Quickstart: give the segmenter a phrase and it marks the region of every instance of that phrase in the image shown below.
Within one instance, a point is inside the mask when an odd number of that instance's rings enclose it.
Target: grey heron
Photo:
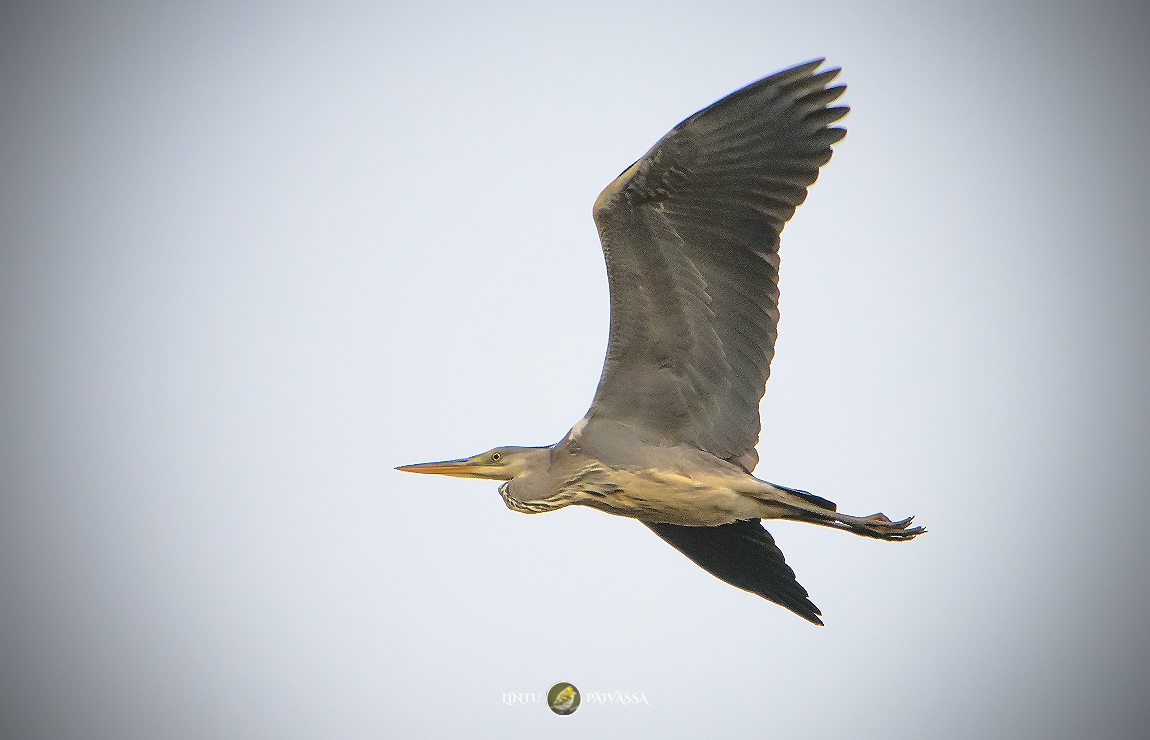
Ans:
[[[575,504],[638,520],[697,564],[725,582],[768,599],[821,626],[820,614],[760,520],[783,519],[821,525],[889,541],[908,540],[925,531],[909,518],[894,522],[881,513],[863,517],[841,514],[834,503],[813,494],[760,480],[751,474],[758,462],[759,410],[777,337],[779,235],[846,131],[834,125],[849,109],[834,105],[846,88],[832,83],[839,69],[818,70],[823,60],[815,60],[758,80],[685,119],[605,188],[595,202],[593,212],[607,266],[610,295],[610,331],[605,363],[590,409],[559,443],[544,447],[498,447],[470,458],[402,466],[400,471],[505,481],[498,490],[510,510],[536,514]]]

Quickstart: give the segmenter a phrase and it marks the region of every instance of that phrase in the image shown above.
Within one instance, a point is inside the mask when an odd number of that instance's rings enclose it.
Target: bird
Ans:
[[[577,707],[577,703],[578,695],[574,685],[568,684],[557,692],[554,698],[550,703],[551,710],[558,714],[571,714]]]
[[[603,370],[589,410],[558,443],[543,447],[503,446],[467,458],[400,466],[398,471],[503,481],[498,492],[511,511],[536,514],[576,504],[636,520],[720,580],[780,605],[818,626],[822,616],[762,522],[775,519],[810,523],[887,541],[906,541],[926,531],[909,517],[895,522],[881,513],[862,517],[840,514],[835,503],[809,492],[763,481],[752,474],[758,463],[759,411],[777,338],[779,246],[781,233],[847,131],[834,125],[848,113],[848,106],[836,104],[847,88],[833,83],[841,70],[816,59],[757,80],[684,119],[609,184],[594,202],[593,212],[607,268],[610,297],[610,330]]]

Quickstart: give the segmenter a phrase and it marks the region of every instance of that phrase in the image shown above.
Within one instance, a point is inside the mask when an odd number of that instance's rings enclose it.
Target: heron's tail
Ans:
[[[832,512],[837,512],[837,505],[833,502],[808,492],[783,486],[776,484],[770,484],[777,488],[789,492],[814,505]]]

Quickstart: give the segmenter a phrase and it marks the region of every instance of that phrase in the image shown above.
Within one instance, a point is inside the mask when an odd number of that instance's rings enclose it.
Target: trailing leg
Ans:
[[[766,503],[771,504],[772,514],[763,517],[805,522],[847,531],[863,536],[890,541],[910,540],[926,531],[922,526],[911,526],[913,516],[895,522],[880,512],[863,518],[838,513],[834,503],[809,493],[767,483],[774,495],[764,497]]]

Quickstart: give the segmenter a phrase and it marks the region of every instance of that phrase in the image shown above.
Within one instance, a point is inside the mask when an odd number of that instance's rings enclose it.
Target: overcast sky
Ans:
[[[582,3],[557,11],[547,4],[229,3],[8,3],[0,13],[0,733],[15,738],[721,737],[1144,737],[1150,733],[1150,537],[1150,273],[1149,14],[1141,3]],[[607,282],[590,208],[599,190],[683,117],[764,74],[823,55],[844,72],[849,134],[782,236],[780,339],[762,410],[759,477],[828,497],[853,514],[915,515],[930,533],[908,544],[884,543],[790,522],[769,527],[828,623],[823,629],[709,576],[635,522],[576,507],[536,517],[508,512],[493,483],[401,475],[394,465],[474,454],[496,445],[554,443],[586,412],[600,371],[608,329]],[[542,704],[506,705],[504,694],[543,691],[562,680],[585,692],[577,713],[557,718]],[[591,692],[643,692],[648,704],[596,705]]]

